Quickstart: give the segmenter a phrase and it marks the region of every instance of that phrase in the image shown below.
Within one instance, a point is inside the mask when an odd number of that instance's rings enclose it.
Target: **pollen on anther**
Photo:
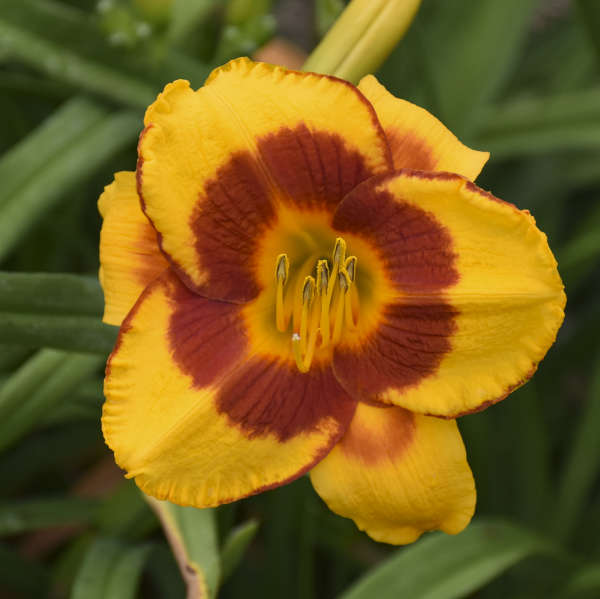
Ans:
[[[286,253],[277,255],[276,266],[276,276],[278,280],[285,284],[287,280],[289,272],[289,259]]]
[[[356,256],[351,256],[346,259],[345,264],[345,268],[351,283],[354,282],[356,270],[356,266],[357,260]]]

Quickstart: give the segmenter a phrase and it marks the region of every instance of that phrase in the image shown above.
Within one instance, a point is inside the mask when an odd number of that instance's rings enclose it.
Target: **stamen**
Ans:
[[[349,256],[345,261],[344,265],[345,269],[348,274],[350,281],[353,283],[355,279],[356,268],[357,260],[356,256]]]
[[[330,274],[327,294],[328,296],[328,301],[330,301],[336,284],[337,275],[341,266],[343,266],[345,261],[346,247],[346,243],[344,239],[340,237],[337,237],[335,243],[332,255],[332,269]]]
[[[277,328],[280,332],[284,332],[287,328],[288,320],[285,315],[283,296],[283,289],[287,281],[289,273],[289,260],[287,254],[281,254],[277,256],[276,265],[276,276],[277,280],[276,299],[276,324]]]
[[[327,260],[319,260],[317,266],[317,293],[322,295],[322,294],[326,293],[328,285],[329,279],[329,266]]]
[[[328,294],[328,288],[330,279],[329,266],[326,260],[319,260],[317,267],[317,293],[321,296],[320,309],[320,323],[319,327],[321,332],[321,346],[324,347],[329,344],[330,336],[329,309],[330,301],[330,297]]]
[[[292,333],[292,347],[297,366],[301,372],[307,372],[309,369],[315,354],[316,345],[319,332],[319,306],[313,301],[314,297],[316,284],[313,278],[309,276],[305,278],[303,293],[303,304],[302,317],[300,327],[300,333],[296,332]]]
[[[282,281],[285,286],[289,273],[289,260],[287,254],[283,253],[278,255],[276,262],[276,276],[278,281]]]
[[[357,270],[357,256],[346,256],[347,248],[345,240],[339,236],[335,241],[330,264],[327,259],[318,259],[316,267],[316,276],[308,275],[314,265],[315,256],[307,257],[293,277],[291,288],[284,298],[284,289],[290,274],[290,264],[286,254],[280,254],[276,261],[276,322],[278,331],[286,332],[291,317],[293,321],[291,340],[292,350],[297,367],[302,372],[307,372],[314,358],[319,336],[321,349],[339,342],[345,328],[350,329],[357,327],[353,316],[358,308],[358,296],[354,286]],[[320,301],[314,302],[316,296]]]
[[[333,261],[334,265],[344,264],[345,260],[346,250],[346,243],[344,239],[340,237],[338,237],[335,242],[333,254]]]

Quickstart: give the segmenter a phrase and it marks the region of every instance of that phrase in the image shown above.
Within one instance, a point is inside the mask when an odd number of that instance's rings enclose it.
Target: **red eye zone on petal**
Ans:
[[[433,155],[432,148],[415,135],[407,132],[403,132],[391,126],[386,129],[386,136],[393,151],[394,164],[397,169],[405,169],[434,170],[437,162]]]
[[[228,417],[231,422],[238,426],[251,438],[272,434],[282,443],[294,437],[331,426],[335,422],[348,423],[355,409],[355,404],[338,383],[329,367],[315,368],[306,373],[300,373],[294,365],[266,359],[252,359],[233,373],[219,392],[216,401],[217,409]]]
[[[182,285],[172,287],[170,300],[172,311],[169,322],[168,336],[173,359],[184,373],[191,376],[194,386],[198,388],[206,387],[217,380],[242,358],[247,348],[245,333],[240,317],[240,305],[208,300],[195,294]]]
[[[375,466],[379,463],[389,460],[399,459],[404,452],[408,449],[413,441],[415,432],[415,417],[413,413],[401,408],[385,408],[379,408],[385,410],[379,426],[375,427],[368,421],[357,419],[352,421],[347,433],[340,442],[340,449],[351,458],[355,458],[367,466]]]
[[[456,330],[455,319],[458,311],[441,300],[431,305],[391,304],[386,307],[379,326],[371,334],[369,338],[356,346],[348,345],[337,348],[334,357],[334,370],[347,389],[357,398],[373,401],[386,401],[379,395],[389,387],[393,387],[399,392],[407,388],[417,386],[419,382],[435,373],[444,356],[451,350],[451,336]]]
[[[325,214],[331,214],[347,193],[374,174],[358,151],[351,148],[340,135],[325,131],[312,131],[303,123],[292,129],[285,127],[256,140],[256,152],[244,151],[234,154],[205,185],[189,224],[194,235],[199,267],[206,272],[206,291],[210,297],[251,300],[261,291],[255,273],[257,248],[264,232],[273,226],[279,208],[283,205],[299,210],[318,211]],[[186,280],[185,272],[178,269],[180,276]]]
[[[441,290],[455,284],[459,277],[455,264],[455,255],[450,234],[436,219],[434,215],[395,197],[389,192],[376,186],[377,181],[385,181],[386,177],[382,177],[360,186],[346,197],[336,212],[333,222],[335,229],[342,232],[350,232],[367,241],[377,249],[383,261],[389,277],[402,293],[428,293]]]

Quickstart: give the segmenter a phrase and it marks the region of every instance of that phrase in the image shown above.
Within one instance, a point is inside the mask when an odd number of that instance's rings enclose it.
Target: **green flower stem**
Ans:
[[[376,71],[406,32],[419,7],[421,0],[352,0],[346,9],[304,64],[303,70],[330,74],[356,83],[365,75]]]
[[[189,599],[213,599],[216,595],[218,586],[221,576],[221,566],[218,547],[216,522],[214,509],[197,509],[193,507],[178,506],[167,501],[161,501],[145,495],[145,498],[159,519],[187,586]]]

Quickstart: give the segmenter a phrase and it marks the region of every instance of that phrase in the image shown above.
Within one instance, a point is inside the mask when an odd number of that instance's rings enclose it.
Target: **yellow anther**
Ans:
[[[276,277],[277,281],[276,296],[276,326],[279,331],[284,332],[287,327],[287,319],[285,315],[284,305],[283,290],[288,278],[289,272],[289,260],[286,254],[281,254],[277,256],[276,265]]]
[[[303,296],[302,300],[304,304],[310,304],[314,295],[315,291],[315,278],[309,275],[305,277],[304,281],[302,294]]]
[[[345,260],[344,267],[348,275],[351,282],[354,282],[356,273],[357,260],[356,256],[350,256]]]
[[[317,267],[317,294],[321,297],[320,306],[320,313],[319,326],[321,333],[321,344],[323,347],[328,345],[330,336],[329,311],[330,299],[328,295],[328,289],[330,278],[329,266],[327,260],[319,260]]]
[[[358,295],[354,287],[357,271],[357,256],[347,256],[347,247],[344,238],[337,237],[330,260],[317,258],[318,254],[311,252],[300,265],[294,264],[294,272],[290,273],[290,263],[286,254],[280,254],[276,261],[276,310],[277,330],[284,332],[289,329],[290,317],[292,321],[291,345],[296,365],[301,372],[307,372],[314,358],[319,337],[319,351],[324,348],[339,341],[345,329],[355,328],[354,316],[358,309]],[[287,282],[289,289],[284,297],[284,288]],[[316,259],[316,275],[312,276],[307,273],[314,272]]]
[[[331,301],[334,289],[336,285],[339,269],[344,266],[346,253],[346,243],[344,239],[340,237],[336,238],[336,239],[332,255],[332,268],[329,277],[327,295],[328,306]]]
[[[338,274],[338,280],[340,288],[345,293],[350,287],[352,282],[345,268],[341,268]]]
[[[344,239],[340,237],[337,237],[335,243],[333,253],[332,258],[333,256],[333,261],[334,269],[336,265],[344,264],[346,255],[346,243]]]
[[[326,294],[329,280],[329,266],[327,260],[319,260],[317,266],[317,277],[316,286],[317,284],[316,292],[321,295]]]
[[[277,280],[282,282],[285,286],[289,273],[289,260],[287,254],[284,253],[277,256],[276,265],[276,274]]]

